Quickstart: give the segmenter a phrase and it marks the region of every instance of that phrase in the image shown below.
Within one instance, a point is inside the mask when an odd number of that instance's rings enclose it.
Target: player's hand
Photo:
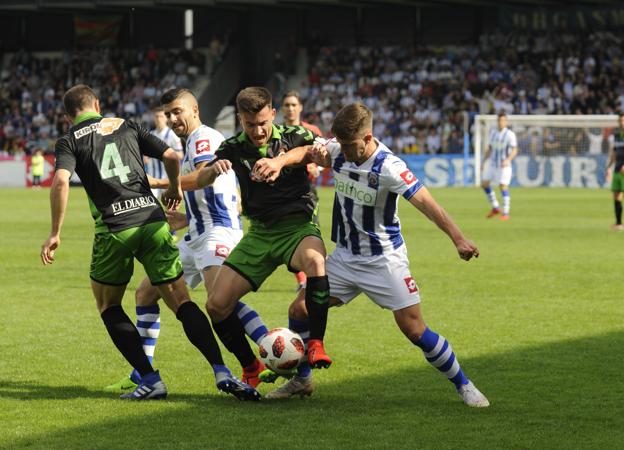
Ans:
[[[478,259],[479,255],[479,251],[476,245],[472,241],[464,239],[455,244],[460,258],[466,261],[470,260],[473,256]]]
[[[50,235],[43,244],[41,248],[41,252],[40,256],[43,264],[47,265],[51,264],[54,260],[55,251],[60,245],[60,237],[57,235]]]
[[[329,153],[327,149],[326,145],[319,142],[314,142],[311,148],[308,152],[311,160],[318,165],[324,166],[329,156]]]
[[[175,185],[170,184],[166,191],[162,194],[161,201],[165,206],[167,210],[173,211],[177,210],[183,197],[183,194],[179,183]]]
[[[506,159],[502,161],[501,164],[502,167],[506,167],[510,165],[510,161]]]
[[[213,170],[216,176],[218,176],[227,173],[232,167],[232,163],[228,160],[223,160],[218,160],[213,164],[209,167]]]
[[[188,225],[188,221],[185,214],[175,211],[165,211],[166,218],[171,230],[176,231],[184,228]]]
[[[275,181],[279,176],[283,167],[279,157],[274,158],[264,158],[257,160],[251,172],[251,177],[253,181],[271,183]]]
[[[314,179],[318,178],[318,177],[320,174],[319,166],[316,164],[308,164],[307,167],[308,175]]]

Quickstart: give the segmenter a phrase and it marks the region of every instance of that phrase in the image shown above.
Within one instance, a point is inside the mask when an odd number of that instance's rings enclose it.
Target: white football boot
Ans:
[[[288,398],[294,395],[298,395],[302,398],[305,396],[310,396],[314,390],[314,386],[311,374],[310,376],[306,377],[295,376],[280,387],[268,393],[265,397],[267,399],[279,399]]]
[[[474,407],[488,407],[490,404],[488,400],[476,387],[470,380],[469,383],[460,387],[458,390],[459,395],[462,397],[464,403],[469,406]]]

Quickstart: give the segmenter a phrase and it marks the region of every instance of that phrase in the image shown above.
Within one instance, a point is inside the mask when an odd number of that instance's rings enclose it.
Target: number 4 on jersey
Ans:
[[[117,147],[115,143],[109,143],[105,147],[101,163],[100,173],[103,180],[114,177],[118,177],[122,183],[128,182],[128,178],[127,176],[130,172],[129,166],[124,165]],[[110,167],[112,161],[112,168]]]

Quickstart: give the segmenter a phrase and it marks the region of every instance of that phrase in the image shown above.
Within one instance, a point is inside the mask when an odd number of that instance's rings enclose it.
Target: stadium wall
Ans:
[[[541,157],[519,156],[513,161],[514,173],[511,185],[518,187],[550,187],[593,188],[608,187],[604,171],[607,155],[588,155],[586,156],[561,156]],[[465,171],[465,159],[463,154],[449,154],[447,155],[400,155],[411,171],[429,187],[458,187],[474,185],[474,160],[468,160],[468,166]],[[0,161],[0,187],[27,187],[32,185],[32,175],[30,171],[30,157],[18,158],[5,158]],[[47,155],[42,186],[49,186],[53,175],[54,159],[53,155]],[[325,170],[317,180],[317,184],[323,186],[333,186],[332,170]]]
[[[590,155],[586,156],[563,156],[541,157],[519,156],[513,161],[514,174],[511,185],[518,187],[551,187],[594,188],[607,187],[604,170],[606,163],[606,155]],[[450,154],[446,155],[400,155],[412,172],[429,187],[457,187],[474,185],[474,163],[472,159],[466,162],[463,154]],[[330,171],[324,171],[317,181],[319,185],[333,186],[333,179]]]

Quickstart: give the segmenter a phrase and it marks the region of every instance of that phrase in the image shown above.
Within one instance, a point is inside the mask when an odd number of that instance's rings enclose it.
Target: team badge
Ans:
[[[198,154],[211,151],[210,150],[210,144],[209,140],[197,140],[195,146],[196,144],[196,154]]]
[[[410,170],[408,169],[400,174],[400,176],[404,181],[407,185],[414,183],[416,180],[416,178]]]
[[[378,186],[379,182],[379,175],[376,173],[372,173],[372,172],[368,174],[368,182],[369,186],[374,187]]]
[[[226,246],[221,244],[217,244],[215,250],[215,256],[225,258],[229,255],[230,251],[230,249]]]
[[[410,276],[405,278],[404,277],[404,281],[410,294],[416,293],[418,292],[418,288],[416,283],[414,279]]]

